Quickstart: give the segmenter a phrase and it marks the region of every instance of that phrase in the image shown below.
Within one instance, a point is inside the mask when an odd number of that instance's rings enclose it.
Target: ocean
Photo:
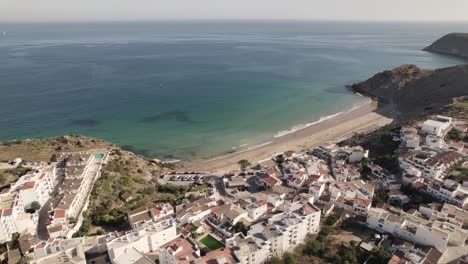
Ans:
[[[430,69],[464,63],[457,59],[428,53],[420,50],[448,32],[468,31],[468,23],[373,23],[355,22],[205,21],[187,21],[183,22],[152,22],[0,24],[0,140],[47,137],[65,134],[80,134],[102,138],[149,157],[187,159],[206,158],[252,147],[365,103],[367,98],[352,94],[344,86],[370,77],[380,71],[409,63]]]

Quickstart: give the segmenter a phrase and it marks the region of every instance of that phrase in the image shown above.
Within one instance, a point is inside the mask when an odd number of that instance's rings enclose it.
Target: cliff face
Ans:
[[[468,33],[451,33],[439,39],[429,46],[422,50],[431,52],[436,53],[455,56],[463,58],[468,59]]]
[[[453,98],[468,95],[468,65],[464,65],[434,70],[423,70],[414,65],[404,65],[392,70],[381,72],[364,82],[353,84],[352,88],[357,92],[374,98],[383,103],[389,104],[393,104],[403,119],[417,117],[426,114],[437,113],[453,102]]]

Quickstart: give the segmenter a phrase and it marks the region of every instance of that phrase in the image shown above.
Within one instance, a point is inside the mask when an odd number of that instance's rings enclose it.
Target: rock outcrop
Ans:
[[[466,59],[468,59],[468,33],[451,33],[439,39],[429,46],[423,49],[424,50],[430,52],[454,56]]]
[[[403,65],[392,70],[388,70],[377,74],[366,81],[351,85],[354,91],[373,98],[384,104],[393,104],[395,108],[400,114],[400,118],[404,119],[417,117],[428,114],[436,113],[442,110],[453,102],[453,98],[468,95],[468,65],[463,65],[433,70],[423,70],[414,65]]]

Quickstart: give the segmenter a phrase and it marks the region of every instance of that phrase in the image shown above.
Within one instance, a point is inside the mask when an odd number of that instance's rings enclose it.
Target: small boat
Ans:
[[[160,87],[163,87],[163,84],[160,84]]]
[[[3,36],[6,36],[7,34],[7,32],[5,30],[3,33]]]

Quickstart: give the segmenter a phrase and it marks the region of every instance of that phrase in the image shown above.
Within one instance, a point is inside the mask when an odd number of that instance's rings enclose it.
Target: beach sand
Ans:
[[[210,159],[206,159],[183,162],[180,166],[185,170],[209,171],[219,175],[238,169],[237,162],[242,159],[247,159],[254,165],[261,161],[271,158],[274,154],[283,152],[289,150],[299,151],[315,147],[327,142],[335,141],[339,141],[349,137],[358,132],[363,133],[369,132],[378,127],[391,123],[393,120],[374,111],[378,108],[378,103],[374,101],[370,101],[369,103],[351,111],[340,114],[332,118],[278,138],[271,139],[269,144],[260,145],[254,148]],[[392,110],[390,106],[386,106],[387,109],[379,108],[379,112],[387,112],[391,114]]]

